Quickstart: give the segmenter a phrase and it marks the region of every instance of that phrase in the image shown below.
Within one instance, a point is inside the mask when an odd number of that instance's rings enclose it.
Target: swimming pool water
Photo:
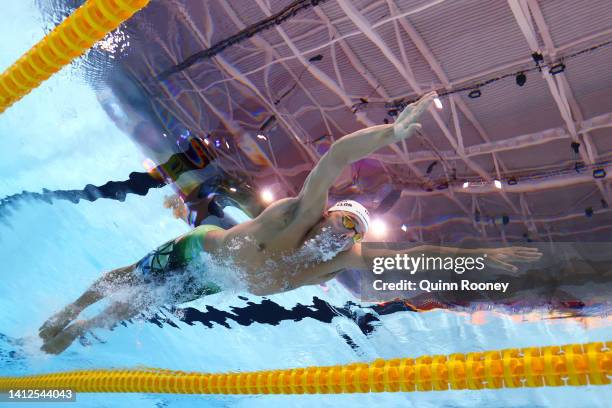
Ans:
[[[2,282],[0,289],[0,375],[19,375],[75,369],[148,366],[172,369],[219,372],[338,364],[379,358],[414,357],[419,355],[610,340],[612,333],[608,320],[598,318],[547,320],[544,312],[522,317],[485,312],[471,314],[440,311],[423,313],[401,312],[377,315],[356,300],[341,286],[331,281],[326,289],[316,286],[264,298],[242,293],[221,293],[183,305],[178,312],[163,308],[153,311],[155,318],[132,320],[110,330],[96,329],[58,356],[49,356],[38,350],[37,328],[54,312],[77,297],[103,271],[134,262],[156,246],[187,231],[187,227],[162,206],[163,197],[172,191],[166,187],[143,196],[128,195],[124,202],[109,200],[77,203],[29,201],[0,214],[0,251]],[[110,180],[124,180],[131,171],[142,171],[143,157],[137,147],[109,121],[90,86],[81,79],[79,68],[66,68],[0,116],[0,198],[26,190],[39,192],[43,189],[79,189],[90,183],[98,185]],[[437,406],[462,407],[607,406],[612,394],[610,387],[559,388],[400,394],[321,396],[204,396],[79,394],[75,406],[92,407],[153,407],[230,406],[234,407],[285,406]],[[44,35],[44,23],[33,0],[5,2],[0,20],[0,68],[4,69]],[[100,305],[86,312],[87,317],[101,309]],[[364,325],[360,317],[367,316],[373,323]],[[193,322],[181,315],[186,310]]]

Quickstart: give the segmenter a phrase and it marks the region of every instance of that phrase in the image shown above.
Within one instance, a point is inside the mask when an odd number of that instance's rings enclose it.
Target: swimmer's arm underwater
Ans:
[[[421,99],[405,108],[398,117],[394,124],[372,126],[347,135],[336,141],[319,161],[306,180],[298,197],[299,201],[298,214],[302,217],[311,215],[317,220],[327,205],[328,191],[344,168],[350,164],[362,159],[371,153],[381,148],[408,138],[421,126],[417,121],[422,114],[427,110],[436,95],[435,91],[424,95]]]

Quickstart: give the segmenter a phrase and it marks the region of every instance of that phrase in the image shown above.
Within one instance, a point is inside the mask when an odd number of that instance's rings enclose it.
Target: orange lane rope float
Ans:
[[[89,0],[72,14],[26,53],[0,76],[0,113],[38,86],[56,72],[79,56],[134,14],[148,4],[150,0]]]
[[[510,349],[462,354],[423,356],[416,358],[380,359],[370,363],[356,363],[345,365],[217,374],[175,371],[151,368],[135,370],[125,369],[87,370],[18,377],[0,377],[0,391],[12,389],[69,389],[79,392],[112,393],[121,392],[201,394],[312,394],[435,391],[468,389],[473,390],[506,388],[602,385],[610,384],[612,372],[612,342]]]

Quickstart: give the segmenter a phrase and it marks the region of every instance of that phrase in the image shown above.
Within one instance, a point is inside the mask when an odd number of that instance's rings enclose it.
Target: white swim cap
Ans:
[[[369,212],[364,206],[357,202],[353,200],[343,200],[338,202],[328,209],[328,212],[341,211],[345,211],[355,215],[360,221],[364,228],[364,234],[368,232],[370,219]]]

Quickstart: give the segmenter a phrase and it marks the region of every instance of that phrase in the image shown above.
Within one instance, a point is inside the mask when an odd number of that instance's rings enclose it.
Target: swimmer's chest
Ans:
[[[258,251],[282,252],[283,253],[299,248],[303,243],[305,234],[309,230],[311,226],[296,218],[296,214],[298,205],[298,201],[292,198],[278,202],[272,210],[265,216],[257,220],[252,233]]]
[[[225,245],[234,249],[227,254],[232,257],[239,267],[250,274],[259,275],[264,272],[269,279],[273,281],[300,267],[291,261],[295,253],[302,247],[305,235],[311,226],[301,225],[299,220],[295,218],[298,200],[289,197],[276,203],[257,219],[233,228],[231,233],[226,237]]]

